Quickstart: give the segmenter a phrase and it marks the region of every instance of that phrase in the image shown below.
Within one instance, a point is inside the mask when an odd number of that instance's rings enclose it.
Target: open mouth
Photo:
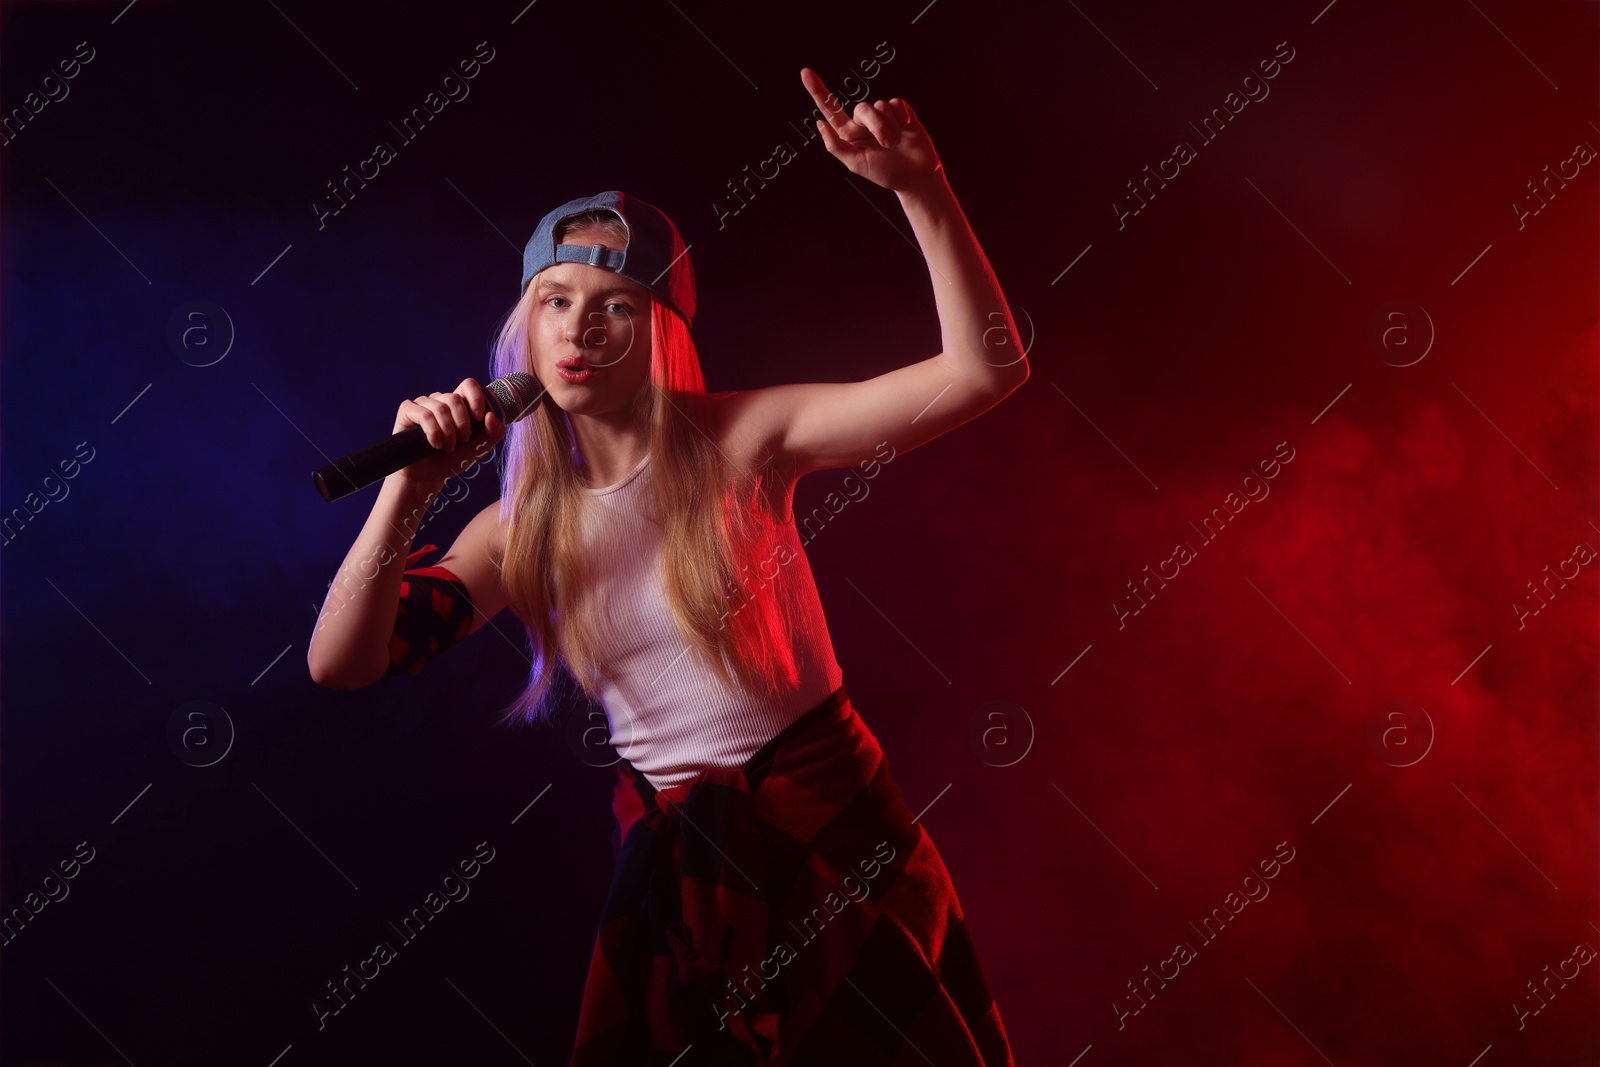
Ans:
[[[559,376],[564,380],[570,382],[583,382],[588,380],[598,373],[598,369],[587,364],[579,357],[568,357],[558,361],[557,368]]]

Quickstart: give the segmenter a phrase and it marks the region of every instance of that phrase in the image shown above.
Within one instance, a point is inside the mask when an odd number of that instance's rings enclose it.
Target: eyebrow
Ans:
[[[621,285],[616,285],[601,291],[598,295],[607,296],[621,294],[639,298],[637,291],[627,286]],[[557,281],[541,279],[538,283],[538,288],[542,290],[555,290],[563,292],[572,292],[573,288]]]

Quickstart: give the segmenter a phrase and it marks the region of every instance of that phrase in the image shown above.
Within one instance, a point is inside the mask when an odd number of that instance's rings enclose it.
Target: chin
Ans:
[[[573,392],[558,393],[553,390],[550,395],[562,410],[572,414],[597,415],[606,414],[617,406],[613,397],[597,395],[591,391],[587,394],[576,391],[588,388],[584,386],[573,386]]]

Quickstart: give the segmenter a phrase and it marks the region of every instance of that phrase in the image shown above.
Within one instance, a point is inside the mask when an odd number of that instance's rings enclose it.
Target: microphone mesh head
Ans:
[[[526,416],[532,409],[542,392],[539,382],[534,376],[525,372],[514,372],[489,382],[485,387],[485,392],[495,400],[498,409],[496,413],[503,423],[509,424]]]

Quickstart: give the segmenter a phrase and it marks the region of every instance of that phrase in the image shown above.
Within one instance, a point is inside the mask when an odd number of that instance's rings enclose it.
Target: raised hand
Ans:
[[[847,116],[840,101],[829,92],[818,75],[809,68],[802,68],[801,81],[826,118],[817,122],[827,150],[854,173],[884,187],[898,192],[913,189],[932,179],[942,166],[925,129],[907,102],[898,98],[857,103],[853,113]]]

